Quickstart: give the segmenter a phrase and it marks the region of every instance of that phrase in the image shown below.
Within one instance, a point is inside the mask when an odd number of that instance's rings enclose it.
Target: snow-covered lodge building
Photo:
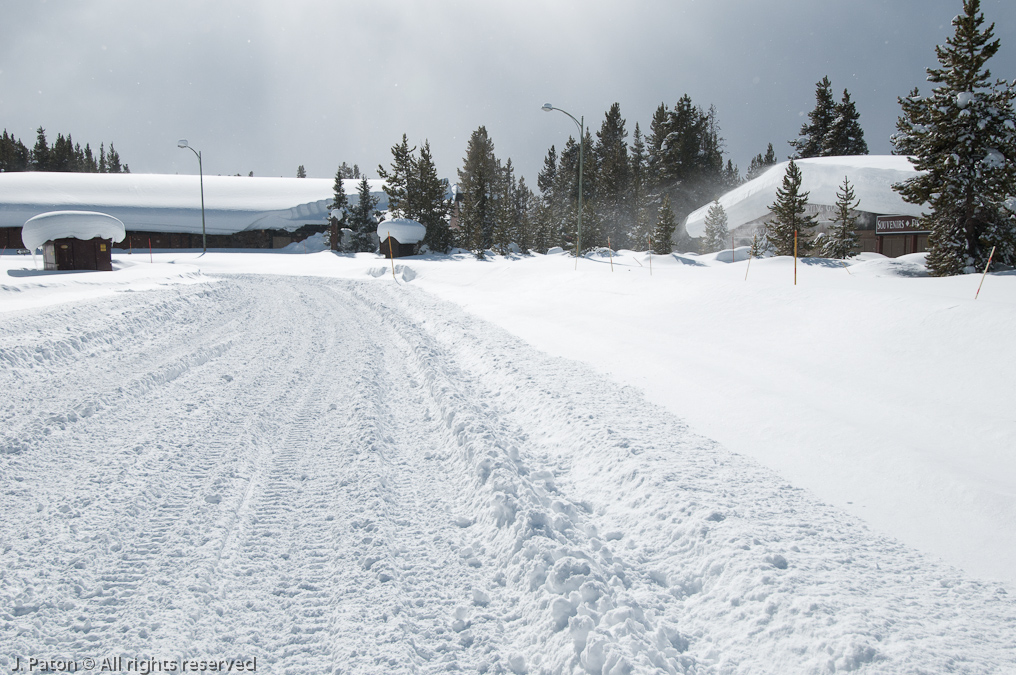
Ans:
[[[920,225],[921,206],[905,202],[892,186],[917,174],[907,156],[864,155],[855,156],[812,158],[795,160],[802,173],[801,191],[809,192],[808,211],[818,218],[817,232],[823,232],[832,224],[837,194],[846,177],[852,185],[859,203],[855,212],[858,216],[857,232],[860,236],[860,251],[877,252],[892,257],[927,250],[927,233]],[[754,234],[770,217],[769,206],[776,201],[776,189],[781,188],[788,161],[773,166],[760,176],[737,187],[718,199],[727,214],[728,226],[737,246],[750,244]],[[699,237],[704,234],[706,216],[711,205],[706,205],[691,213],[684,222],[689,236]]]
[[[50,211],[92,211],[107,214],[123,221],[127,236],[117,247],[158,248],[200,248],[202,244],[201,184],[197,175],[114,174],[39,172],[0,173],[0,245],[13,249],[22,247],[21,228],[32,217]],[[209,248],[280,248],[309,235],[326,229],[334,183],[333,179],[205,176],[203,180],[205,226]],[[370,180],[371,194],[379,200],[378,209],[388,208],[382,180]],[[344,186],[350,202],[356,204],[358,180],[346,180]]]

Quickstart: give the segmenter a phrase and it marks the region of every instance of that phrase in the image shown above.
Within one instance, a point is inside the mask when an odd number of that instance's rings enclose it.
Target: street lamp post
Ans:
[[[199,162],[199,176],[201,195],[202,229],[203,254],[207,252],[207,244],[205,220],[205,211],[203,191],[203,172],[201,152],[196,150],[189,145],[187,139],[182,139],[178,141],[178,148],[186,148],[192,150],[197,157]]]
[[[555,110],[564,113],[575,122],[579,130],[579,143],[580,147],[579,168],[578,191],[578,222],[577,229],[576,260],[575,265],[577,270],[577,259],[581,255],[582,195],[584,156],[584,116],[579,120],[565,110],[558,108],[549,103],[545,103],[541,109],[548,112]]]

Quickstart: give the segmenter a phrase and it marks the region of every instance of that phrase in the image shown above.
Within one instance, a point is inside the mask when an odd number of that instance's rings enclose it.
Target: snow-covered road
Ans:
[[[258,671],[271,673],[528,672],[655,673],[1010,672],[1016,659],[1016,604],[998,585],[981,583],[867,529],[861,521],[823,504],[758,465],[692,433],[673,415],[582,365],[541,354],[522,341],[409,284],[290,276],[224,275],[218,280],[8,313],[0,327],[0,671],[34,658],[258,659]]]

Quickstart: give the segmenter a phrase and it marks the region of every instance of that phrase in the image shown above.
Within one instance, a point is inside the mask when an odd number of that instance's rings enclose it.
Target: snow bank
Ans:
[[[85,240],[96,238],[109,239],[115,242],[123,241],[126,235],[124,224],[119,219],[103,213],[84,211],[57,211],[38,215],[28,220],[22,228],[22,239],[26,248],[33,251],[40,247],[47,241],[69,237]]]
[[[420,223],[409,219],[399,218],[385,219],[378,225],[377,234],[382,242],[390,236],[402,244],[413,244],[418,243],[423,240],[426,234],[426,227]]]
[[[837,200],[836,192],[843,183],[844,177],[848,178],[860,202],[857,210],[880,214],[921,216],[923,207],[905,202],[891,186],[913,177],[918,173],[905,156],[866,155],[859,156],[826,157],[795,160],[802,173],[802,190],[809,192],[809,204],[833,206]],[[775,165],[759,177],[740,186],[720,197],[718,201],[726,212],[731,229],[769,215],[768,206],[775,202],[777,189],[781,186],[789,162],[783,162]],[[689,235],[697,237],[704,234],[706,216],[711,203],[692,212],[684,223]]]

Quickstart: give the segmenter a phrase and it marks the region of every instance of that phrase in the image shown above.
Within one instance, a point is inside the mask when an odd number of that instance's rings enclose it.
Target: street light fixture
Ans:
[[[577,270],[577,260],[581,253],[582,197],[583,170],[584,160],[584,116],[579,120],[565,110],[554,107],[551,103],[546,103],[542,106],[542,110],[548,112],[556,110],[565,114],[575,122],[579,130],[579,143],[580,147],[579,168],[578,197],[578,224],[577,228],[576,259],[575,266]]]
[[[203,191],[203,172],[201,152],[196,150],[189,145],[187,139],[182,139],[178,141],[178,147],[189,149],[197,156],[199,163],[199,175],[201,194],[202,228],[203,254],[207,252],[207,244],[205,220],[205,211]]]

